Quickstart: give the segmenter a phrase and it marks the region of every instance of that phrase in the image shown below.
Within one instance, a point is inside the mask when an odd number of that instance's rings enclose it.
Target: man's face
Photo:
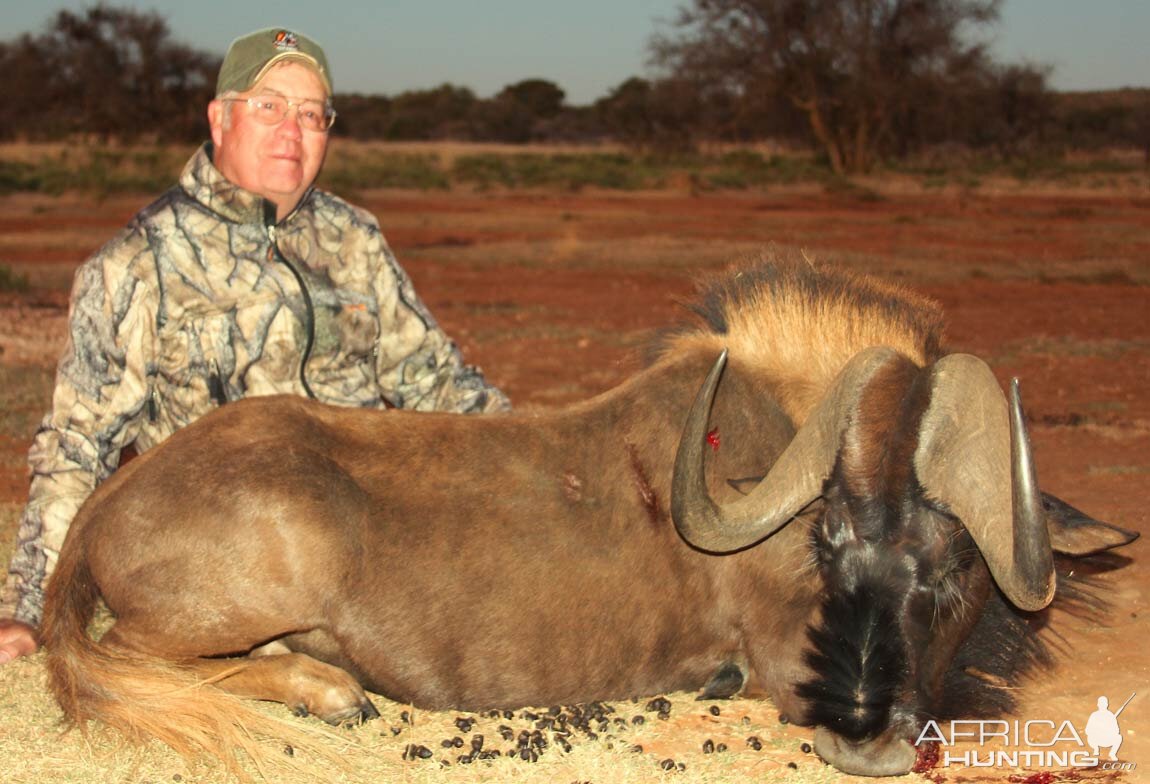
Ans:
[[[323,162],[328,137],[326,133],[306,130],[300,126],[295,106],[290,107],[284,120],[274,125],[263,124],[253,117],[249,106],[241,102],[231,103],[230,122],[225,121],[225,102],[215,99],[210,103],[208,112],[214,146],[214,164],[228,180],[277,204],[277,219],[281,219],[292,211],[317,175]],[[240,94],[239,98],[271,94],[283,95],[295,102],[304,100],[327,101],[327,94],[319,75],[301,63],[289,62],[274,67],[248,92]]]

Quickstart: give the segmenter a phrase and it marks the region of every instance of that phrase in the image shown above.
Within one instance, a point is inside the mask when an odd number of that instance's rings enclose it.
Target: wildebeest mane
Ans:
[[[651,360],[685,349],[705,347],[716,354],[725,347],[730,351],[731,363],[750,368],[772,381],[785,411],[801,420],[807,408],[852,356],[871,346],[890,346],[923,367],[941,357],[944,320],[939,304],[905,288],[805,258],[800,253],[771,250],[756,262],[746,263],[703,280],[693,301],[686,305],[693,318],[663,333],[651,351]]]

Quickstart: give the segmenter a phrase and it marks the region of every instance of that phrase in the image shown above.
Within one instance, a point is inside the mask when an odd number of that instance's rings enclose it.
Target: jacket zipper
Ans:
[[[303,277],[299,270],[280,252],[277,242],[275,217],[276,207],[272,202],[264,201],[265,226],[270,243],[269,252],[269,261],[275,261],[284,265],[292,274],[300,288],[305,309],[306,341],[299,368],[299,377],[306,395],[312,399],[317,399],[307,380],[306,371],[315,340],[315,319],[313,303]]]

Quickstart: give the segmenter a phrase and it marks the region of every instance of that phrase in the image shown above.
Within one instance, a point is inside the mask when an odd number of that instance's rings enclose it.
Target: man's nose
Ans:
[[[284,118],[278,126],[278,133],[288,138],[297,139],[302,138],[302,130],[299,120],[299,109],[295,106],[290,106]]]

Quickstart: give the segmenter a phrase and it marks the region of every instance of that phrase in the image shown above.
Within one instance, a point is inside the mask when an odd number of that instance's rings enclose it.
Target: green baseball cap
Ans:
[[[252,88],[276,63],[286,60],[298,61],[312,68],[320,77],[330,96],[333,91],[326,56],[317,42],[303,34],[282,28],[267,28],[250,33],[234,40],[227,51],[218,75],[216,91],[217,96],[229,91],[243,92]]]

